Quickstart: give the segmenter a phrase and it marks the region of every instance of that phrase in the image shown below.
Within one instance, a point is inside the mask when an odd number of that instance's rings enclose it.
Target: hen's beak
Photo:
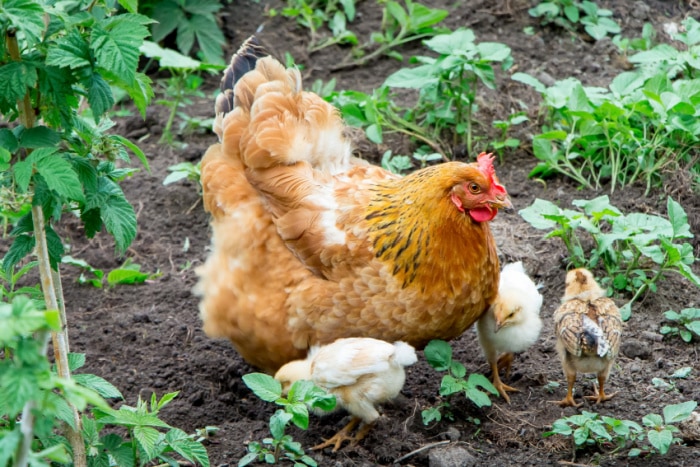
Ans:
[[[512,210],[513,206],[507,194],[502,194],[504,195],[499,195],[495,196],[495,199],[490,201],[489,203],[492,208],[506,210]]]

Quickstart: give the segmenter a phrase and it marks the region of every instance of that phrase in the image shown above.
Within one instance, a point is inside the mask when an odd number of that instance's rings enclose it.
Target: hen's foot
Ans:
[[[508,353],[501,355],[498,359],[497,363],[497,367],[499,371],[505,368],[505,378],[509,378],[514,357],[514,353]]]
[[[494,380],[493,383],[494,386],[504,399],[508,403],[510,404],[510,399],[507,392],[520,392],[520,389],[509,386],[505,384],[500,380]]]

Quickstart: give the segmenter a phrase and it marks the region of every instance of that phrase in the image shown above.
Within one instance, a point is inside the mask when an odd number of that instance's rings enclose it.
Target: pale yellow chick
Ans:
[[[285,392],[296,380],[310,380],[316,385],[325,389],[336,397],[337,406],[346,409],[352,416],[351,421],[333,437],[312,448],[316,450],[333,445],[333,452],[337,451],[345,440],[354,445],[364,438],[379,417],[375,405],[395,398],[403,387],[405,380],[405,367],[417,362],[416,350],[408,344],[401,342],[390,343],[372,338],[343,338],[324,346],[311,348],[306,359],[293,361],[282,366],[274,377],[281,382]],[[349,434],[360,422],[364,423],[353,437]]]
[[[514,353],[518,353],[524,351],[533,345],[539,337],[542,326],[540,315],[543,298],[535,284],[526,273],[521,262],[505,265],[500,275],[498,294],[495,301],[477,323],[477,329],[480,343],[493,372],[493,384],[505,400],[510,404],[510,400],[507,391],[520,391],[503,383],[499,375],[499,370],[505,366],[507,376],[509,375]]]
[[[599,386],[595,395],[585,397],[600,403],[613,397],[616,393],[606,394],[604,387],[614,361],[618,353],[621,339],[622,322],[618,308],[612,300],[606,297],[605,291],[598,285],[590,271],[580,268],[567,272],[565,294],[559,307],[554,314],[557,348],[568,385],[566,398],[555,402],[564,407],[569,406],[580,407],[582,403],[576,404],[573,398],[573,386],[578,372],[597,374]]]

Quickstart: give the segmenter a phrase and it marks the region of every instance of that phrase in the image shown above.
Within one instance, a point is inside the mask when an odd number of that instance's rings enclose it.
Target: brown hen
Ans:
[[[565,294],[562,300],[562,305],[554,312],[555,331],[557,339],[557,350],[560,356],[568,387],[566,397],[557,403],[564,407],[569,406],[580,407],[582,403],[576,404],[573,397],[573,389],[577,372],[597,373],[598,387],[595,395],[586,397],[599,403],[610,399],[617,393],[605,394],[605,385],[613,363],[619,351],[622,323],[618,308],[613,301],[605,296],[605,291],[598,285],[590,271],[581,268],[567,272]]]
[[[201,173],[205,208],[212,214],[213,248],[204,266],[199,269],[200,311],[208,336],[229,338],[245,360],[271,374],[288,361],[304,358],[310,345],[323,345],[345,337],[373,337],[388,341],[404,341],[420,349],[432,339],[455,339],[488,309],[498,290],[499,264],[489,224],[500,208],[511,207],[506,191],[498,182],[490,155],[482,154],[475,163],[452,162],[422,169],[403,178],[353,157],[350,142],[344,137],[345,127],[336,110],[317,95],[302,90],[299,70],[284,68],[251,38],[237,51],[222,80],[222,93],[217,100],[215,129],[222,143],[211,146],[202,160]]]

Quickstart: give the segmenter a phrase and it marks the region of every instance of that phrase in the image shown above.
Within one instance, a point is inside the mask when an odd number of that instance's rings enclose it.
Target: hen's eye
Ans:
[[[481,189],[479,185],[475,183],[470,183],[468,186],[469,191],[473,194],[477,194],[481,192]]]

